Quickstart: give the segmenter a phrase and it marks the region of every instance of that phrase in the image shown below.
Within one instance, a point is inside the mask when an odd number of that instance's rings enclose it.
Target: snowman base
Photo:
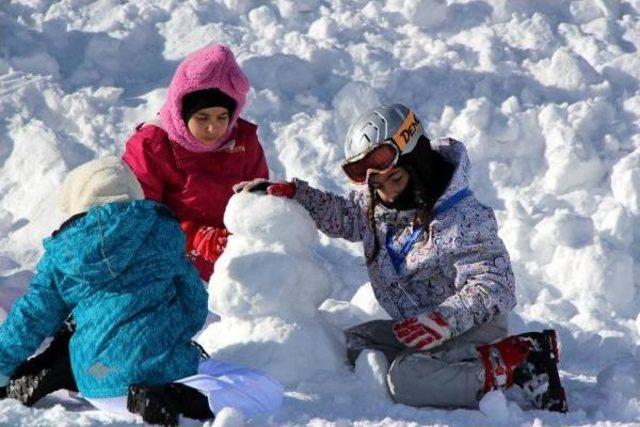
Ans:
[[[344,337],[343,332],[317,318],[289,320],[273,316],[265,316],[246,319],[235,317],[223,317],[220,322],[210,325],[199,338],[200,342],[213,358],[247,366],[265,371],[285,385],[292,385],[309,379],[322,372],[335,373],[345,369],[347,364]]]

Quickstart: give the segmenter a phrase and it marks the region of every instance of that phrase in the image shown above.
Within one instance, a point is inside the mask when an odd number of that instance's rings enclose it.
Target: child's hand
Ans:
[[[451,330],[449,324],[439,313],[435,312],[429,315],[424,314],[413,317],[394,323],[393,327],[393,331],[397,339],[408,347],[412,347],[422,351],[428,350],[441,344],[451,337]]]
[[[194,221],[186,221],[179,224],[186,236],[186,252],[191,255],[200,256],[210,262],[215,262],[221,254],[226,246],[227,240],[229,233],[225,228],[219,228],[207,226],[198,226]]]
[[[283,197],[291,199],[294,197],[296,190],[295,184],[291,182],[271,182],[264,179],[260,178],[252,181],[247,181],[236,184],[233,188],[236,193],[243,192],[262,192],[277,197]]]
[[[204,226],[199,228],[194,237],[192,246],[191,253],[195,255],[199,255],[207,261],[214,263],[220,257],[226,246],[229,233],[225,228],[207,227]]]
[[[278,197],[284,197],[290,199],[294,198],[296,191],[296,187],[294,183],[290,182],[278,182],[272,183],[267,187],[267,194]]]
[[[257,178],[250,181],[244,181],[234,185],[232,188],[235,193],[246,192],[261,192],[259,191],[265,192],[269,184],[270,184],[268,180],[263,178]]]

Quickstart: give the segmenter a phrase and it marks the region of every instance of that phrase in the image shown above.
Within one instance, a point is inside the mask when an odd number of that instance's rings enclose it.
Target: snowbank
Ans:
[[[234,49],[253,86],[244,116],[257,124],[273,177],[300,177],[332,191],[345,192],[351,187],[340,171],[343,135],[352,117],[381,102],[400,101],[414,107],[431,136],[452,136],[466,142],[473,166],[471,185],[477,197],[496,210],[502,236],[513,258],[519,304],[510,318],[513,332],[555,326],[562,341],[561,366],[571,412],[565,417],[537,412],[509,413],[507,424],[545,425],[632,424],[638,422],[637,387],[623,378],[632,378],[639,352],[640,220],[640,58],[640,4],[634,0],[424,0],[292,1],[254,2],[247,0],[133,2],[110,0],[14,0],[3,5],[0,68],[0,262],[0,307],[7,312],[11,302],[25,290],[41,251],[41,241],[64,221],[55,204],[56,190],[68,170],[95,156],[122,153],[124,140],[138,122],[153,118],[163,100],[164,90],[177,63],[195,48],[216,40]],[[323,305],[319,317],[343,328],[382,315],[366,286],[367,279],[359,246],[315,236],[304,227],[288,231],[286,221],[262,226],[236,212],[245,221],[234,226],[253,235],[280,230],[278,241],[257,242],[239,265],[226,258],[227,270],[242,276],[214,305],[222,311],[236,308],[235,323],[216,335],[224,343],[248,344],[247,339],[296,324],[287,318]],[[324,375],[289,389],[283,412],[258,424],[287,425],[363,424],[367,425],[420,424],[476,425],[480,412],[413,409],[382,402],[353,375]],[[47,423],[78,425],[119,423],[83,408],[79,415],[47,401],[44,408],[30,410],[0,401],[0,424]],[[485,404],[486,424],[500,423],[506,413],[499,395]],[[324,282],[320,291],[295,288],[294,275]],[[314,249],[313,256],[289,244],[298,239]],[[303,258],[291,271],[282,266],[288,257]],[[245,280],[265,285],[258,292],[241,287]],[[273,302],[279,298],[292,300],[286,308]],[[310,344],[301,331],[298,348]],[[277,348],[277,335],[263,345]],[[246,346],[247,354],[260,354],[257,347]],[[248,248],[232,241],[230,250]],[[281,287],[266,285],[267,280],[282,282]],[[283,317],[268,315],[277,308]],[[261,208],[246,214],[260,216]]]

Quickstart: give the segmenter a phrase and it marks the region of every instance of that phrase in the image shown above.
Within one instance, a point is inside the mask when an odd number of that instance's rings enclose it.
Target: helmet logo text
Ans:
[[[393,137],[394,142],[395,142],[400,150],[403,151],[421,125],[419,120],[414,115],[411,110],[405,119],[402,124],[396,132]]]

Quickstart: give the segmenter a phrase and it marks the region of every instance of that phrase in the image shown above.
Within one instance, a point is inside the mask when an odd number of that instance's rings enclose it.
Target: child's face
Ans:
[[[404,190],[408,184],[409,180],[409,174],[403,167],[395,167],[385,172],[371,174],[368,181],[371,186],[385,203],[393,203],[396,199]]]
[[[188,121],[187,126],[192,135],[204,144],[209,145],[219,140],[226,132],[229,125],[230,117],[229,111],[223,107],[210,107],[197,111]]]

